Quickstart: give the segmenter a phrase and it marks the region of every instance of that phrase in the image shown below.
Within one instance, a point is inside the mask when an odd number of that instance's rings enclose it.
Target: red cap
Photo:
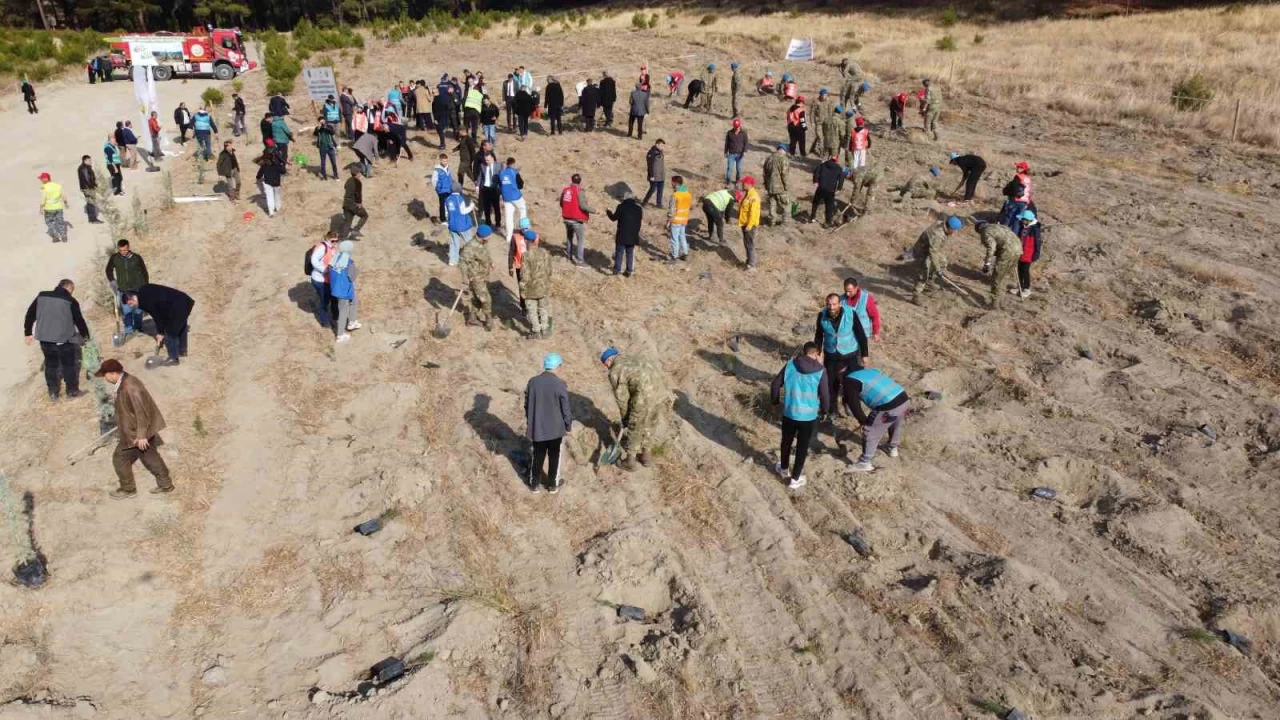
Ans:
[[[268,147],[274,147],[275,145],[275,141],[271,138],[267,138],[265,141],[265,145]]]
[[[1015,169],[1021,171],[1029,171],[1029,164],[1024,161],[1020,161],[1014,164]]]
[[[802,103],[806,102],[805,96],[801,95],[797,97],[797,102]]]
[[[740,129],[742,126],[742,122],[740,118],[735,118],[732,122],[733,127],[736,129]]]
[[[754,186],[756,182],[754,176],[748,175],[741,180],[741,183],[745,186]]]
[[[865,120],[863,116],[857,116],[855,119],[855,124],[857,127],[861,127],[865,125]]]
[[[51,181],[51,176],[48,172],[43,172],[38,175],[38,179],[42,181]]]

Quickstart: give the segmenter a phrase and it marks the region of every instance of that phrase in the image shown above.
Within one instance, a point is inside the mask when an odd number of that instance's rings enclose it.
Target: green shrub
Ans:
[[[647,29],[648,25],[648,21],[646,15],[642,12],[635,12],[631,19],[631,24],[634,29]]]
[[[1186,112],[1197,112],[1203,109],[1214,97],[1214,93],[1202,76],[1197,73],[1179,81],[1172,87],[1171,102],[1176,110]]]
[[[666,8],[665,13],[668,18],[676,18],[679,13],[679,9],[674,6],[670,6]]]
[[[304,48],[296,49],[295,55],[298,60],[304,62],[310,59],[311,55],[311,51]]]
[[[221,106],[224,101],[224,95],[218,88],[210,87],[204,90],[200,96],[204,106],[212,108]]]
[[[975,34],[972,42],[976,45],[981,45],[984,41],[984,35],[980,34]]]
[[[533,31],[535,36],[540,36],[544,34],[545,30],[545,26],[541,23],[535,23],[533,27]]]
[[[266,89],[268,95],[287,95],[292,93],[294,86],[294,79],[285,80],[273,78],[268,78]]]
[[[943,27],[951,27],[957,24],[960,19],[957,12],[954,7],[947,7],[939,16],[938,22]]]
[[[584,15],[579,15],[577,19],[577,23],[580,28],[587,26],[587,17]]]
[[[707,14],[702,16],[698,24],[701,26],[707,26],[712,24],[719,20],[719,15]]]
[[[365,59],[363,53],[357,53],[354,57],[352,63],[354,67],[358,67],[362,65]]]
[[[955,40],[951,35],[946,35],[936,41],[936,49],[943,51],[953,51],[957,49],[957,45]]]
[[[657,27],[659,20],[659,16],[657,13],[653,13],[649,16],[648,23],[648,28],[652,29]]]
[[[232,91],[237,94],[243,91],[243,81],[238,78],[232,81],[231,84]]]

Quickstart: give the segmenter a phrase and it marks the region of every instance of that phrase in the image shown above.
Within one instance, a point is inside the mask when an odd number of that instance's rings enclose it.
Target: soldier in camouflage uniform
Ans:
[[[945,275],[947,264],[945,248],[948,237],[963,227],[963,222],[953,215],[944,222],[934,223],[921,234],[913,247],[912,254],[917,266],[918,272],[913,288],[912,303],[921,304],[921,294],[931,288],[936,278]]]
[[[842,153],[843,165],[849,168],[852,164],[852,150],[850,141],[855,125],[855,118],[856,112],[854,108],[849,108],[844,110],[844,117],[841,125]]]
[[[858,90],[862,80],[863,72],[857,62],[845,57],[841,62],[840,66],[841,70],[842,84],[840,100],[842,105],[851,107],[857,103]]]
[[[787,177],[789,170],[789,162],[786,145],[779,145],[774,153],[769,156],[766,160],[763,167],[765,189],[767,193],[766,220],[771,225],[784,225],[790,212],[791,199],[789,195],[789,190]]]
[[[925,116],[924,130],[929,133],[934,141],[938,141],[939,137],[937,130],[938,119],[942,108],[942,96],[940,91],[936,89],[929,79],[925,78],[922,82],[926,90],[926,94],[922,101],[923,105],[923,112]]]
[[[551,332],[550,296],[552,269],[550,253],[541,245],[540,236],[532,230],[526,229],[523,234],[527,247],[523,255],[519,283],[520,296],[524,299],[526,316],[530,328],[529,339],[540,339],[549,336]]]
[[[608,370],[609,381],[621,415],[621,425],[626,431],[622,443],[627,457],[619,464],[626,470],[635,470],[637,462],[647,467],[651,464],[648,453],[652,445],[654,434],[664,412],[670,408],[671,398],[655,365],[646,359],[634,356],[622,356],[615,348],[608,348],[601,354],[601,360]]]
[[[714,95],[718,92],[718,76],[715,71],[716,67],[714,63],[707,65],[705,72],[702,75],[703,86],[702,93],[699,99],[701,109],[708,114],[712,112],[712,108]]]
[[[869,213],[873,203],[875,187],[883,176],[883,171],[879,166],[873,163],[854,170],[847,183],[852,188],[848,207],[853,208],[858,205],[858,195],[865,191],[865,199],[857,211],[861,216]]]
[[[492,234],[492,229],[486,225],[482,225],[477,228],[476,237],[462,247],[460,254],[460,265],[472,293],[473,308],[467,323],[469,325],[483,325],[487,331],[492,329],[490,312],[492,301],[488,286],[488,281],[492,264],[487,244],[488,239]]]
[[[898,192],[900,196],[893,201],[899,203],[909,196],[914,199],[934,199],[939,188],[939,182],[940,170],[935,167],[930,167],[930,176],[912,176],[907,182],[902,185],[889,188],[891,191]]]
[[[983,269],[984,273],[993,272],[991,277],[990,304],[992,308],[999,308],[1004,294],[1000,287],[1016,273],[1017,264],[1022,254],[1022,240],[1006,226],[996,223],[980,222],[975,226],[986,251]]]
[[[843,107],[838,105],[831,112],[821,118],[821,135],[823,142],[823,153],[825,158],[839,158],[842,146],[848,147],[848,136],[841,133],[844,124],[843,119]]]
[[[822,88],[819,92],[819,99],[808,108],[808,116],[814,128],[814,138],[808,152],[815,155],[819,147],[825,147],[825,120],[832,111],[832,107],[827,88]]]
[[[731,97],[732,117],[736,118],[740,116],[738,101],[738,97],[740,88],[739,63],[733,62],[730,67],[732,72],[731,79],[731,88],[730,86]]]

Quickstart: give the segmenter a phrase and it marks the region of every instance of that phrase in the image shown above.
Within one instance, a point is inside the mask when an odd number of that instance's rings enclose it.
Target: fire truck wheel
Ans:
[[[170,80],[173,74],[172,68],[168,66],[159,65],[154,68],[153,73],[155,80],[160,81]]]
[[[214,66],[213,73],[215,79],[222,81],[231,80],[235,74],[234,68],[230,64],[221,63]]]

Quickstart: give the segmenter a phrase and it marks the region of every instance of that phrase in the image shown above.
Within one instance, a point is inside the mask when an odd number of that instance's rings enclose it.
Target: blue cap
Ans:
[[[819,96],[827,95],[829,92],[827,88],[821,88],[819,92]]]
[[[538,237],[537,233],[531,229],[526,229],[521,233],[524,239],[531,242],[537,239]]]
[[[782,79],[785,81],[789,81],[793,78],[792,77],[789,73],[784,73]]]
[[[552,352],[545,355],[543,361],[543,366],[544,370],[553,370],[562,365],[562,357],[557,353]]]
[[[940,176],[941,172],[937,166],[930,166],[929,171],[934,177]]]
[[[779,144],[778,146],[777,144],[777,149],[785,152],[789,150],[789,146],[786,144]]]
[[[667,75],[666,77],[666,81],[668,84],[672,82],[673,81],[673,77],[671,75]]]
[[[856,113],[856,112],[854,108],[850,108],[845,111],[845,115],[848,117],[853,117]]]
[[[609,359],[618,355],[619,351],[612,347],[610,347],[601,352],[600,359],[601,363],[606,363]]]
[[[731,69],[735,70],[739,68],[739,64],[736,62],[732,62],[730,68],[731,66]]]
[[[1030,210],[1024,210],[1019,216],[1022,220],[1032,222],[1036,222],[1037,218],[1036,214]]]
[[[835,108],[835,113],[839,114],[844,112],[844,109],[842,105],[837,105]]]
[[[491,236],[493,232],[492,228],[486,224],[478,225],[477,231],[476,231],[479,238],[485,238]]]
[[[531,227],[531,223],[528,217],[524,217],[519,220],[519,228],[522,230],[527,229]]]
[[[714,71],[716,67],[715,63],[711,63],[707,65],[708,70]]]
[[[958,153],[953,152],[949,154],[949,158],[950,160],[954,160],[959,157]]]
[[[963,221],[959,218],[955,216],[952,216],[947,219],[947,226],[952,230],[960,230],[963,226]]]
[[[864,81],[859,88],[864,92],[870,89],[870,87],[871,87],[869,82]]]

